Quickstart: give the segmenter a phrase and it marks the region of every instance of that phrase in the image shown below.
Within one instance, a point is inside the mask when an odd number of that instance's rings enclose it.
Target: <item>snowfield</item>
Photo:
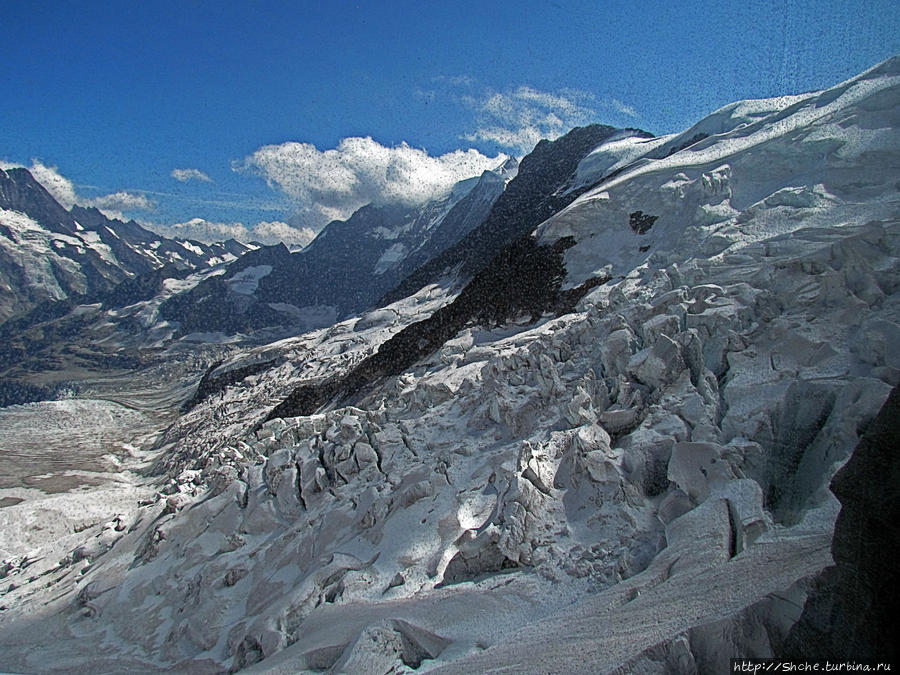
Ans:
[[[64,536],[56,548],[4,530],[0,626],[0,664],[17,672],[406,673],[724,672],[731,656],[771,656],[801,612],[812,578],[831,562],[830,543],[840,505],[827,486],[900,378],[900,123],[900,57],[824,92],[727,106],[680,135],[658,140],[619,134],[584,159],[573,180],[596,185],[535,231],[541,244],[573,237],[565,256],[568,288],[607,271],[613,278],[584,297],[572,314],[497,327],[470,326],[418,364],[314,415],[261,422],[296,386],[347,372],[393,335],[451,300],[439,287],[326,329],[241,352],[212,372],[222,383],[169,427],[157,448],[154,491],[135,480],[104,522]],[[108,486],[76,492],[86,509],[106,500]],[[253,268],[228,282],[251,287],[267,271]],[[22,503],[0,509],[3,524],[25,517]],[[90,420],[117,412],[96,406]]]

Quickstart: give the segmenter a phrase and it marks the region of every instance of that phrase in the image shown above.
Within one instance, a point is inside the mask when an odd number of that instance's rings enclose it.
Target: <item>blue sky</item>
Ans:
[[[831,86],[900,51],[900,2],[740,2],[532,2],[348,2],[8,3],[2,8],[4,63],[0,77],[0,160],[34,166],[68,198],[165,226],[198,218],[217,223],[289,222],[315,228],[367,201],[411,190],[422,198],[467,172],[475,173],[492,164],[500,153],[522,155],[540,135],[559,135],[571,126],[592,121],[642,128],[657,134],[678,131],[732,100],[796,93]]]

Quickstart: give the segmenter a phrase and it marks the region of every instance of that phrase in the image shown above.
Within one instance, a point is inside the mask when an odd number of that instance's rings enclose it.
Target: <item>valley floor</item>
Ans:
[[[160,451],[154,449],[161,434],[177,413],[161,407],[166,394],[140,389],[129,394],[122,378],[84,382],[84,386],[111,398],[70,398],[0,408],[0,554],[3,589],[2,610],[21,603],[40,603],[37,597],[53,596],[59,582],[71,593],[73,587],[65,585],[88,570],[90,559],[100,554],[121,532],[140,504],[153,502],[160,478],[151,471]],[[140,382],[140,377],[131,377],[132,388]]]

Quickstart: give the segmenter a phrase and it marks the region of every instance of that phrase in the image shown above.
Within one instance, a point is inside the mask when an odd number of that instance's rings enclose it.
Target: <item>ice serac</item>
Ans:
[[[877,623],[879,584],[893,582],[865,545],[892,533],[893,448],[878,413],[900,380],[900,362],[891,346],[900,326],[900,200],[897,190],[900,59],[894,59],[828,91],[721,110],[683,138],[591,137],[560,171],[587,189],[548,219],[524,212],[535,231],[517,235],[500,264],[481,267],[458,294],[431,284],[392,304],[274,344],[233,350],[205,376],[200,397],[165,430],[155,466],[155,496],[111,526],[97,522],[59,551],[51,541],[9,555],[0,621],[0,661],[11,671],[339,672],[548,673],[725,672],[730,657],[786,654],[805,605],[814,628],[854,597]],[[846,571],[849,559],[860,560],[858,586],[833,589],[818,576],[833,564]],[[240,291],[266,282],[268,263],[260,260],[222,281]],[[531,205],[540,207],[575,186],[564,181]],[[586,292],[566,308],[555,302],[577,288]],[[539,261],[532,275],[511,268],[525,260]],[[609,277],[604,284],[584,289],[586,280]],[[1,509],[12,520],[23,504]]]

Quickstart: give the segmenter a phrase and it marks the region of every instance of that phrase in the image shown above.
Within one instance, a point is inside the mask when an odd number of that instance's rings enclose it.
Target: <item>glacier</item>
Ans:
[[[0,663],[12,672],[387,673],[725,672],[730,657],[779,655],[821,572],[832,564],[832,539],[841,504],[828,487],[900,380],[900,144],[900,57],[822,92],[728,105],[681,134],[653,140],[631,132],[611,136],[581,159],[570,183],[584,193],[534,229],[535,243],[550,246],[565,239],[566,290],[598,277],[610,279],[586,292],[571,311],[489,324],[471,322],[414,364],[299,416],[267,418],[294,390],[348,374],[394,336],[454,302],[458,289],[435,282],[385,307],[273,343],[235,349],[208,374],[205,395],[178,409],[195,392],[174,363],[151,376],[88,384],[83,399],[6,408],[0,416],[33,415],[77,453],[94,427],[120,440],[120,452],[91,469],[72,467],[71,478],[91,474],[80,489],[48,493],[29,486],[2,487],[0,515]],[[2,450],[24,454],[35,440],[26,424],[10,422]],[[268,273],[259,265],[228,281],[248,291]]]

